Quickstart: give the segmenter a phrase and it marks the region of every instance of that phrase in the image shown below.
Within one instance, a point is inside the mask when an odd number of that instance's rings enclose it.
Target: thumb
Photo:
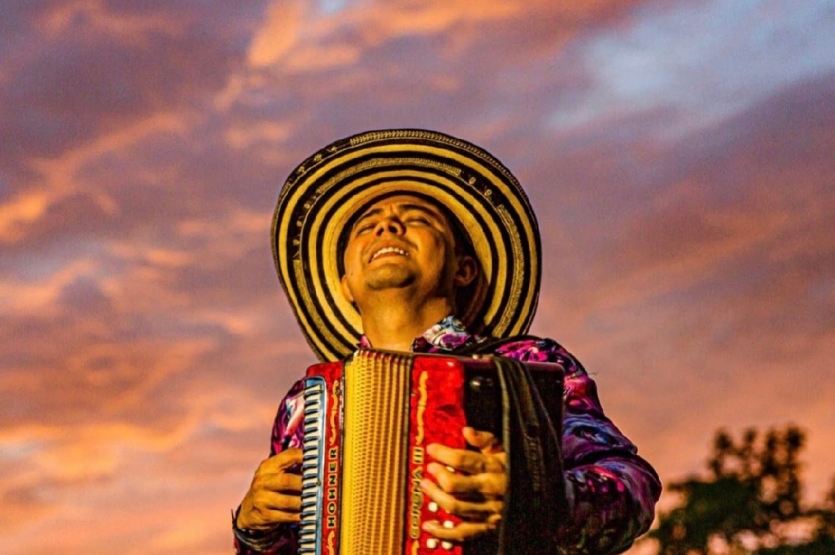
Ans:
[[[476,430],[469,426],[463,428],[462,432],[465,439],[468,444],[480,450],[482,454],[495,454],[504,452],[501,443],[495,435],[489,432]]]

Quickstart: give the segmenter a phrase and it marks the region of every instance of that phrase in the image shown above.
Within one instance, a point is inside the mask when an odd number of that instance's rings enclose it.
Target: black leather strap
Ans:
[[[504,512],[498,538],[498,555],[542,555],[554,553],[556,548],[556,534],[566,508],[565,491],[560,441],[528,369],[519,361],[502,357],[495,358],[502,389],[503,401],[503,426],[504,448],[508,455],[509,486],[504,501]]]

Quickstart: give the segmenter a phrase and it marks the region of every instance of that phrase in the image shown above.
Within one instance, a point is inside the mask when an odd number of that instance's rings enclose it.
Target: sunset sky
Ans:
[[[297,327],[274,273],[268,229],[280,186],[297,162],[331,141],[367,129],[404,126],[436,129],[477,143],[496,155],[519,177],[539,215],[544,257],[543,291],[532,333],[556,338],[579,358],[597,380],[605,410],[668,482],[702,470],[715,431],[797,424],[809,433],[803,457],[808,501],[819,501],[835,473],[835,0],[742,0],[594,1],[540,0],[290,0],[256,1],[4,0],[0,6],[0,461],[0,554],[231,554],[230,510],[238,504],[268,446],[272,418],[282,394],[314,359]]]

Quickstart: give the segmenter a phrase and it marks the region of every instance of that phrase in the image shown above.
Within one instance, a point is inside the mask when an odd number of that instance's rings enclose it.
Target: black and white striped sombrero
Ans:
[[[362,331],[360,317],[354,306],[342,297],[340,287],[342,252],[338,252],[343,234],[348,234],[348,223],[355,212],[379,196],[395,190],[434,198],[457,218],[470,239],[481,268],[481,286],[467,307],[460,307],[458,316],[474,333],[503,337],[527,332],[538,302],[541,269],[539,232],[535,216],[526,195],[511,172],[486,151],[467,142],[435,131],[403,129],[364,132],[335,142],[309,157],[291,173],[280,193],[272,225],[272,247],[279,279],[309,344],[321,360],[337,360],[354,351]]]

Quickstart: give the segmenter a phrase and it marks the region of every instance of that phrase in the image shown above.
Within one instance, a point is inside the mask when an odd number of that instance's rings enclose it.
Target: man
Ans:
[[[356,347],[403,351],[456,354],[478,346],[488,337],[507,338],[492,349],[493,354],[519,360],[559,363],[565,370],[563,444],[565,473],[549,479],[565,485],[567,513],[552,535],[552,553],[615,553],[625,549],[650,526],[661,486],[653,469],[636,454],[636,449],[603,414],[594,384],[578,361],[553,340],[519,336],[527,331],[535,309],[540,279],[540,248],[535,216],[519,184],[505,167],[479,147],[439,133],[416,130],[392,130],[361,134],[333,143],[298,166],[282,189],[273,224],[273,248],[280,279],[310,345],[322,360],[340,360]],[[442,542],[466,542],[495,531],[501,521],[508,484],[506,453],[494,435],[467,427],[461,431],[471,450],[430,445],[429,477],[420,484],[427,501],[463,519],[451,529],[434,520],[422,524],[425,530]],[[238,553],[294,553],[300,506],[301,385],[297,382],[280,405],[273,432],[271,456],[261,463],[233,521]]]

